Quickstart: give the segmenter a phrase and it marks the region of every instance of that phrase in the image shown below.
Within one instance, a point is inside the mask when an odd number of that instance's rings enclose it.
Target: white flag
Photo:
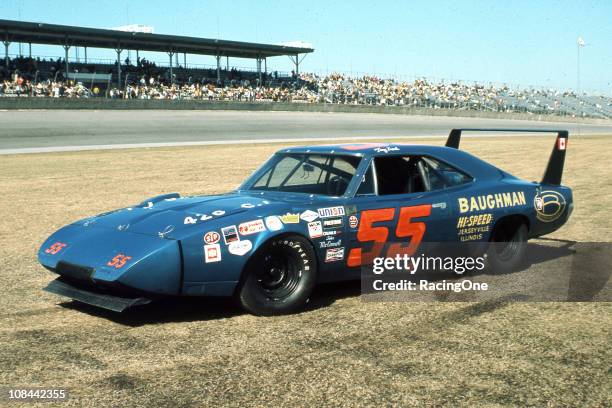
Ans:
[[[584,47],[586,44],[582,37],[580,35],[577,40],[577,43],[579,47]]]

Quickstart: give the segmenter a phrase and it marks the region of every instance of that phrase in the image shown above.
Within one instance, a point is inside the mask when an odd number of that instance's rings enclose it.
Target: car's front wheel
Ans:
[[[316,283],[317,265],[315,253],[308,240],[299,236],[287,236],[274,239],[265,244],[249,261],[247,265],[237,291],[237,299],[243,308],[256,315],[275,315],[295,312],[305,306]]]

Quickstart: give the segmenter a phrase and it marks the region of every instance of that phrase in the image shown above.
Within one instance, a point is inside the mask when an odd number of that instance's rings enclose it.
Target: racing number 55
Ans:
[[[388,221],[393,220],[395,213],[395,208],[387,208],[383,209],[367,210],[362,212],[359,228],[357,234],[357,240],[360,242],[373,242],[372,247],[370,251],[363,251],[362,247],[352,248],[350,251],[347,260],[347,265],[350,267],[371,264],[375,258],[380,256],[388,237],[389,232],[387,227],[383,226],[373,227],[374,222]],[[413,218],[424,217],[431,215],[431,204],[424,205],[401,207],[395,232],[396,238],[405,238],[410,237],[409,243],[392,243],[387,250],[387,257],[393,257],[398,254],[412,255],[416,250],[421,242],[426,230],[426,224],[423,222],[411,222]]]

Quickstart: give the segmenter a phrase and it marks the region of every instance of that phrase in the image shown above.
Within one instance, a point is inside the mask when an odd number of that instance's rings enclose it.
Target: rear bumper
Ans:
[[[149,297],[133,295],[127,293],[115,294],[111,294],[93,287],[83,285],[64,279],[60,277],[48,284],[43,290],[61,296],[67,297],[80,302],[116,312],[122,312],[130,307],[147,304],[154,300],[154,297]]]

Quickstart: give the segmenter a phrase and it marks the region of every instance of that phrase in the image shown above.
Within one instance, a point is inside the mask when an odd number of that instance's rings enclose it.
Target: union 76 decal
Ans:
[[[371,250],[366,251],[361,247],[352,248],[347,258],[347,265],[350,267],[355,267],[372,263],[374,259],[380,256],[388,239],[389,232],[387,226],[373,226],[374,223],[384,221],[392,221],[395,215],[395,208],[385,208],[383,209],[366,210],[362,212],[358,231],[357,232],[357,240],[362,243],[369,242],[373,242]],[[412,222],[412,218],[425,217],[431,215],[431,204],[405,207],[400,208],[398,220],[395,233],[396,238],[410,238],[409,243],[402,243],[396,242],[389,245],[386,256],[391,257],[398,255],[412,255],[416,250],[421,242],[426,230],[426,224],[423,222]]]

